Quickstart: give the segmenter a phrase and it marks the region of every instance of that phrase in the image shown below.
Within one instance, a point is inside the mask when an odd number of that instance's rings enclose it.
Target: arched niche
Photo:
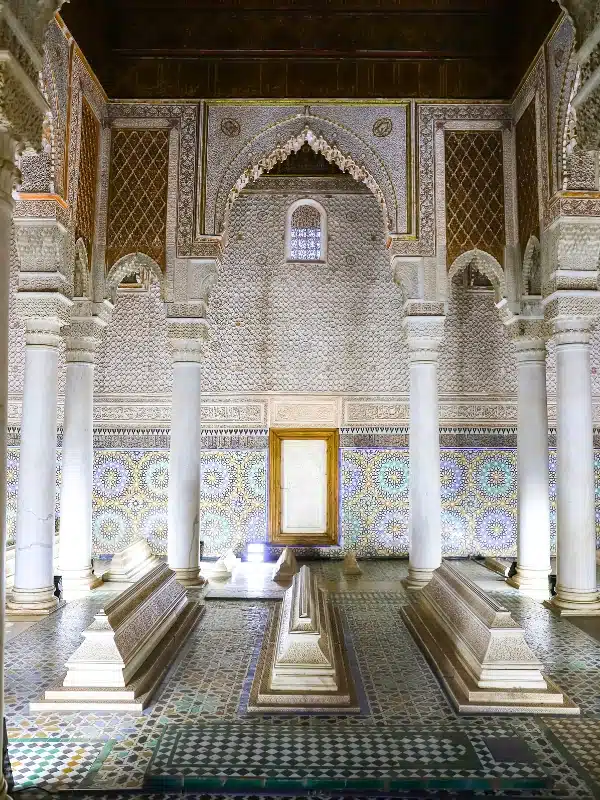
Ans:
[[[487,277],[493,287],[496,303],[506,297],[506,281],[503,269],[497,260],[492,256],[486,252],[476,248],[462,254],[455,259],[448,273],[448,285],[450,286],[454,278],[470,267],[474,268]]]
[[[298,130],[299,124],[306,121],[306,117],[286,121],[266,130],[243,147],[220,179],[216,195],[213,224],[216,233],[222,233],[225,243],[232,208],[242,190],[276,165],[286,160],[291,153],[298,152],[306,142],[315,153],[321,153],[325,158],[368,188],[376,199],[382,211],[385,235],[394,231],[397,225],[397,201],[393,183],[382,161],[369,146],[348,130],[331,122],[315,117],[312,121],[323,131],[317,134],[311,127],[306,126]]]
[[[165,276],[159,265],[150,257],[143,253],[137,252],[122,257],[113,265],[106,279],[105,286],[105,293],[108,298],[114,299],[117,289],[123,280],[127,275],[147,272],[152,280],[156,281],[160,285],[161,293],[161,297],[165,299]]]

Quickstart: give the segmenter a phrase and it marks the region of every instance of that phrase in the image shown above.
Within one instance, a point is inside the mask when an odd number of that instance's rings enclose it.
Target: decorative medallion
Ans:
[[[267,265],[268,261],[268,257],[266,253],[258,253],[255,258],[255,262],[256,266],[260,267],[264,267]]]
[[[388,117],[383,117],[376,120],[373,126],[373,133],[376,137],[381,138],[386,137],[391,134],[393,127],[392,120]]]
[[[231,138],[236,137],[240,135],[241,129],[240,123],[236,119],[232,118],[225,118],[221,121],[220,128],[222,133],[227,136]]]
[[[357,259],[356,255],[352,253],[349,253],[345,255],[345,262],[346,266],[350,267],[354,267],[357,263]]]

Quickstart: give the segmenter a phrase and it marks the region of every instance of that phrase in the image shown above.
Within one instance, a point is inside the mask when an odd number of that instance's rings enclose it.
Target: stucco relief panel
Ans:
[[[373,177],[384,195],[391,221],[392,230],[402,232],[406,230],[406,107],[402,105],[386,106],[323,106],[317,105],[299,106],[207,105],[206,140],[206,157],[207,171],[199,196],[200,214],[204,216],[204,233],[220,233],[224,221],[225,205],[230,190],[245,169],[273,151],[277,146],[298,135],[307,127],[350,156],[359,164],[363,164]],[[391,125],[373,127],[381,119],[389,121]],[[225,165],[215,169],[213,165]]]

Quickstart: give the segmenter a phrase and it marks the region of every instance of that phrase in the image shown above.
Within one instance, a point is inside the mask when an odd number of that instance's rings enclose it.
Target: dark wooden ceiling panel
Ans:
[[[550,0],[190,0],[177,0],[74,0],[63,7],[63,17],[111,97],[124,98],[263,97],[432,97],[498,99],[510,97],[527,67],[558,16],[559,6]]]

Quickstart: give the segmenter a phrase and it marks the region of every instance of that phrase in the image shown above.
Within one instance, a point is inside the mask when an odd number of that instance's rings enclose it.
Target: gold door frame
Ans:
[[[271,429],[269,433],[269,541],[274,544],[287,545],[338,545],[339,524],[339,429]],[[296,440],[303,439],[322,440],[326,441],[327,487],[327,524],[325,533],[299,533],[287,534],[282,532],[281,463],[282,440]]]

